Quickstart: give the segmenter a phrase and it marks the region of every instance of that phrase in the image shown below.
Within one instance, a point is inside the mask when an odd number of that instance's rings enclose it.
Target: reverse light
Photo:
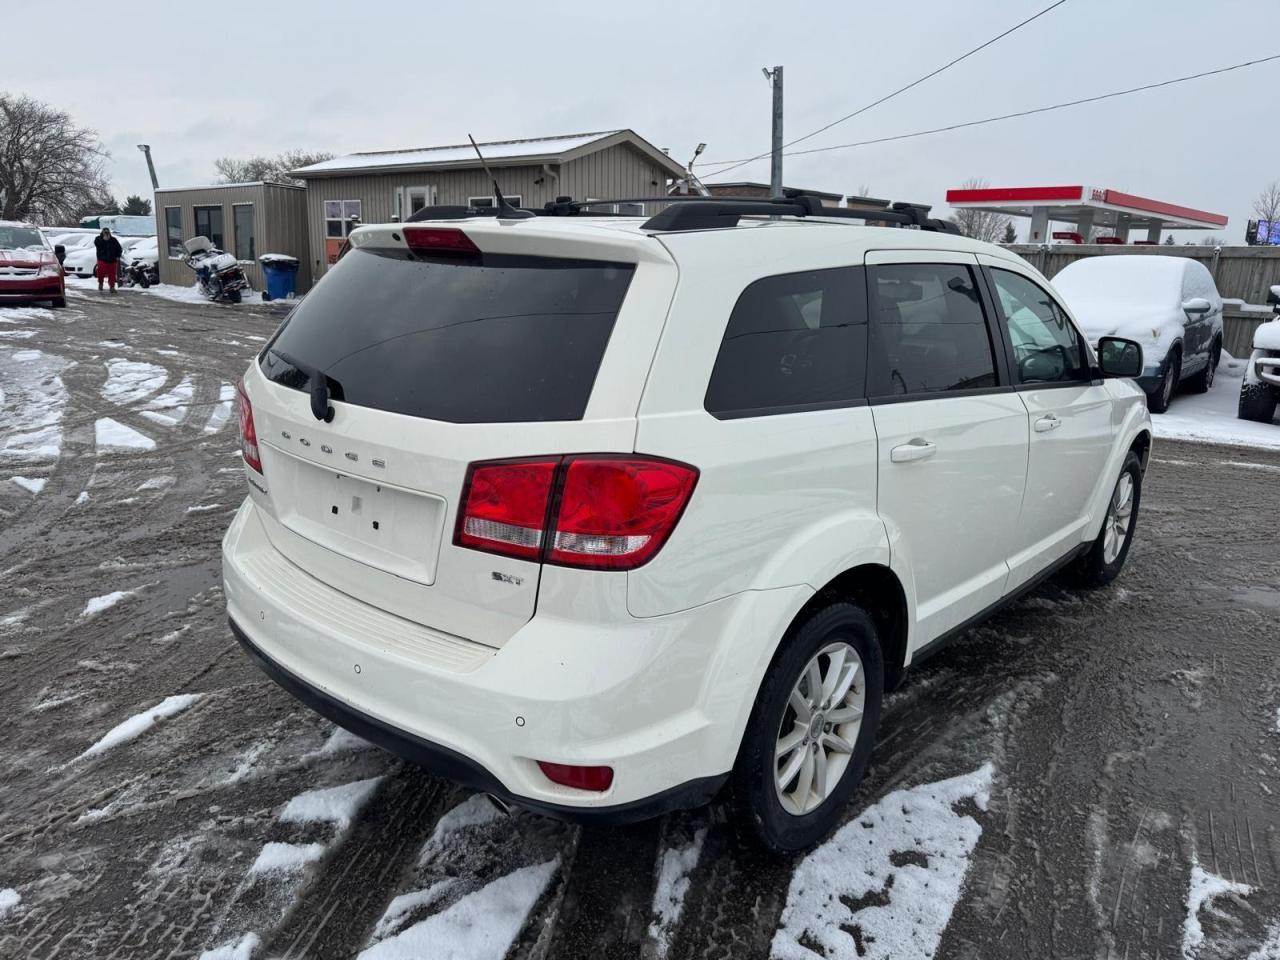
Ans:
[[[405,227],[402,231],[407,246],[412,250],[429,253],[461,255],[476,255],[481,252],[471,239],[461,230],[452,228]]]
[[[573,788],[597,792],[607,791],[612,783],[614,772],[610,766],[582,766],[536,761],[545,776],[554,783]]]
[[[650,560],[668,539],[690,498],[699,472],[686,464],[653,458],[606,455],[583,455],[562,457],[472,463],[465,481],[454,541],[457,545],[519,558],[579,568],[614,570],[633,570]]]
[[[258,444],[251,403],[245,390],[243,378],[236,384],[236,397],[241,440],[242,454],[245,461],[249,466],[262,475],[263,471]]]

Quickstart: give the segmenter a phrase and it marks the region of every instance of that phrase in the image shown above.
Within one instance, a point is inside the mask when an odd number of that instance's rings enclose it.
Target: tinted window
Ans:
[[[991,273],[1001,305],[1021,382],[1051,382],[1086,380],[1090,377],[1079,335],[1063,310],[1050,294],[1037,284],[1022,276],[1006,270],[993,269]]]
[[[462,423],[572,420],[581,418],[634,268],[624,264],[543,258],[487,255],[471,259],[426,258],[405,252],[352,249],[293,311],[271,346],[327,374],[334,397],[354,404],[418,417]],[[260,357],[261,368],[273,381],[306,390],[307,377],[269,350]]]
[[[233,223],[235,255],[238,260],[247,261],[254,261],[256,254],[256,248],[253,227],[253,217],[254,211],[253,204],[245,203],[233,205]]]
[[[173,258],[180,258],[184,255],[182,226],[181,223],[181,209],[177,207],[165,207],[166,248],[168,257]]]
[[[221,206],[194,207],[195,235],[207,237],[214,247],[225,251],[223,225],[223,211]]]
[[[729,416],[785,412],[789,410],[837,406],[864,399],[867,329],[865,314],[865,282],[862,268],[842,268],[769,277],[750,284],[740,296],[730,316],[706,394],[705,407],[710,413]]]
[[[869,268],[871,299],[876,325],[876,343],[872,358],[873,372],[871,390],[878,396],[913,394],[996,386],[994,357],[974,274],[967,266],[948,264],[896,264]]]

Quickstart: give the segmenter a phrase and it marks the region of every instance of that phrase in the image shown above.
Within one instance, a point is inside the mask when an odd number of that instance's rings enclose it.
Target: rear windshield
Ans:
[[[260,359],[261,370],[272,380],[304,391],[309,377],[275,352],[326,374],[332,397],[352,404],[424,418],[461,423],[581,420],[605,349],[634,270],[634,265],[538,257],[487,255],[467,259],[427,257],[403,251],[356,249],[344,256],[328,276],[297,306]]]

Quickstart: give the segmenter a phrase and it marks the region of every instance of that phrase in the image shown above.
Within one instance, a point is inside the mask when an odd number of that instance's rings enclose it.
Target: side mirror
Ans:
[[[1272,285],[1269,289],[1267,300],[1268,304],[1280,305],[1280,285]]]
[[[1211,311],[1212,306],[1208,300],[1204,298],[1197,297],[1186,300],[1181,304],[1183,311],[1189,315],[1205,315]]]
[[[54,252],[59,264],[63,264],[65,262],[66,254],[66,249],[64,245],[60,244],[54,246]]]
[[[1107,336],[1100,339],[1098,347],[1099,367],[1104,377],[1119,378],[1135,378],[1141,375],[1143,367],[1143,354],[1141,345],[1132,340]]]

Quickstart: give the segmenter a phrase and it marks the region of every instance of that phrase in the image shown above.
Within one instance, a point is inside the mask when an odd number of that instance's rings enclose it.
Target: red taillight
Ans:
[[[613,782],[613,769],[608,766],[579,766],[538,761],[538,765],[546,777],[554,783],[578,789],[600,792],[607,791]]]
[[[472,465],[465,485],[456,537],[457,544],[487,551],[528,559],[538,559],[543,544],[548,503],[559,458],[548,460],[511,461]]]
[[[433,228],[407,227],[402,230],[407,246],[412,250],[423,252],[472,255],[480,253],[479,249],[463,231],[452,228]]]
[[[243,379],[237,383],[236,391],[242,451],[245,462],[259,473],[263,473],[251,403],[244,388]]]
[[[631,570],[650,560],[668,539],[690,498],[698,476],[697,469],[680,463],[649,458],[597,455],[503,461],[472,464],[463,492],[455,537],[457,545],[521,558],[590,569]],[[549,503],[555,516],[548,520]]]

